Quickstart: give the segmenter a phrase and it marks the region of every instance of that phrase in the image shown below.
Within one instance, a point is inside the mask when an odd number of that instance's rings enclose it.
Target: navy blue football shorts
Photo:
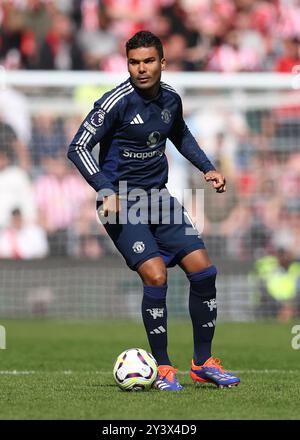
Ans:
[[[130,269],[136,271],[142,263],[154,257],[161,256],[167,267],[172,267],[179,263],[181,259],[193,251],[200,249],[205,249],[205,245],[199,233],[195,228],[188,214],[176,198],[172,197],[165,187],[157,196],[150,195],[139,197],[133,201],[128,200],[127,196],[120,197],[121,207],[121,212],[116,216],[109,217],[104,217],[102,211],[102,202],[97,200],[97,211],[98,217],[105,228],[108,234],[125,260]]]

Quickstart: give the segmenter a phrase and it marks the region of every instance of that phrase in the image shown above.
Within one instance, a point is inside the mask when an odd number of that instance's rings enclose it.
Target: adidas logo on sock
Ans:
[[[202,325],[202,327],[214,327],[216,323],[216,320],[212,320],[212,321],[207,323],[207,324]]]
[[[143,124],[144,122],[139,114],[138,113],[130,123],[131,124]]]
[[[165,333],[166,331],[163,326],[158,326],[160,327],[156,328],[152,331],[150,331],[150,334],[158,334]]]

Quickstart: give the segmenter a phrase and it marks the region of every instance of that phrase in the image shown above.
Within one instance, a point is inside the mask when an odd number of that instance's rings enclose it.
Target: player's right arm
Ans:
[[[102,209],[100,210],[100,214],[106,217],[111,213],[115,213],[115,214],[121,211],[121,207],[118,194],[113,194],[109,196],[104,196],[103,201]]]
[[[116,123],[118,118],[118,107],[116,106],[107,112],[101,105],[106,95],[100,100],[96,102],[94,107],[87,116],[80,126],[69,146],[67,156],[75,165],[85,179],[97,192],[101,190],[104,191],[109,190],[107,195],[115,193],[115,189],[111,181],[104,174],[92,154],[93,149],[110,130],[112,130]]]

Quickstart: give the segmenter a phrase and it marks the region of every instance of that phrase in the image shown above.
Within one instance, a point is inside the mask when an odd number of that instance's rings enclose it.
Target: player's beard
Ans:
[[[160,85],[161,73],[158,75],[153,76],[155,77],[151,77],[145,82],[141,82],[138,78],[132,79],[137,88],[147,95],[152,96],[156,96],[159,90]]]

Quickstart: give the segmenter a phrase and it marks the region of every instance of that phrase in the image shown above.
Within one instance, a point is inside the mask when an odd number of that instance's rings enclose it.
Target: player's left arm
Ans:
[[[182,104],[180,98],[178,105],[178,111],[170,133],[169,138],[180,153],[196,167],[204,173],[205,180],[212,183],[217,192],[221,193],[226,191],[226,181],[224,176],[219,172],[215,168],[199,145],[194,137],[189,130],[183,118],[182,111]]]

